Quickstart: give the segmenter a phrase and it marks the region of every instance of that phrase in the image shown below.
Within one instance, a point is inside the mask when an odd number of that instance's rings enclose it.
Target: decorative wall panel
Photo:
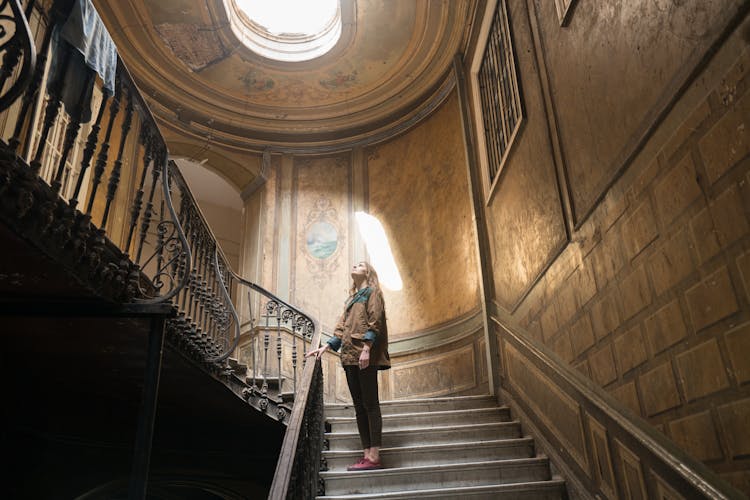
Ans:
[[[517,396],[524,400],[525,404],[529,406],[540,420],[556,434],[569,453],[583,470],[589,471],[583,429],[581,408],[577,402],[564,394],[552,381],[539,370],[530,364],[524,355],[508,343],[504,343],[504,351],[509,384],[515,388]]]
[[[426,357],[422,360],[402,364],[392,368],[394,381],[393,394],[394,398],[415,397],[432,397],[456,393],[472,388],[477,384],[473,367],[475,361],[473,345],[469,345],[452,352],[435,356]]]
[[[641,462],[637,455],[630,450],[618,440],[615,440],[620,463],[619,463],[622,473],[623,491],[627,500],[644,500],[648,499]]]
[[[582,220],[617,174],[627,165],[649,131],[658,121],[663,110],[667,108],[695,67],[742,5],[744,0],[693,0],[678,2],[655,0],[636,0],[624,2],[603,2],[599,0],[578,0],[577,15],[567,28],[561,29],[555,1],[534,0],[544,57],[553,92],[552,96],[570,187],[572,205],[576,221]]]
[[[606,428],[597,421],[589,416],[588,418],[594,463],[594,470],[601,489],[609,498],[616,498],[615,489],[615,481],[611,457]]]
[[[295,158],[293,193],[294,240],[292,286],[295,303],[318,319],[323,324],[326,331],[331,331],[342,312],[350,284],[349,247],[352,243],[350,232],[350,158],[348,154],[334,157],[310,158]]]

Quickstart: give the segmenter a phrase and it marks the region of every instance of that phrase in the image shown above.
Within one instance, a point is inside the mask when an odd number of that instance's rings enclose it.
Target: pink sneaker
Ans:
[[[356,467],[359,467],[365,460],[364,456],[363,458],[361,458],[354,464],[347,467],[347,471],[360,470]]]
[[[383,467],[380,461],[376,462],[373,462],[366,458],[359,461],[353,465],[348,467],[346,471],[360,471],[371,470],[382,469]]]

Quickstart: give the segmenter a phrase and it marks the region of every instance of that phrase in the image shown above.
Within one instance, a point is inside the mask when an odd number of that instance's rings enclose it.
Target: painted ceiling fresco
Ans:
[[[130,2],[107,2],[100,0],[95,2],[114,37],[123,58],[151,103],[157,118],[178,123],[185,136],[197,141],[207,136],[231,147],[258,149],[269,146],[295,146],[339,145],[361,141],[419,112],[420,107],[444,86],[449,74],[454,55],[465,47],[468,22],[476,6],[474,0],[342,0],[343,33],[337,45],[327,54],[311,61],[287,63],[262,58],[243,45],[230,28],[225,4],[232,0],[134,0]]]

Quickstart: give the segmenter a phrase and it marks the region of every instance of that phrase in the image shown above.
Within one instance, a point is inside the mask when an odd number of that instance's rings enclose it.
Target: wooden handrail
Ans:
[[[268,500],[279,500],[286,499],[294,467],[296,454],[304,417],[310,406],[310,396],[316,396],[311,393],[313,380],[316,370],[321,370],[321,361],[314,358],[313,362],[305,362],[300,389],[295,397],[295,403],[282,445],[273,480],[268,496]],[[315,321],[315,330],[311,344],[312,349],[318,348],[320,341],[320,327]]]
[[[491,319],[496,323],[500,330],[499,336],[505,337],[506,341],[521,349],[527,358],[547,373],[552,373],[561,380],[553,380],[559,390],[586,408],[588,415],[599,420],[609,434],[625,439],[641,458],[649,458],[658,468],[662,476],[667,475],[674,479],[671,485],[694,495],[700,495],[706,498],[726,500],[746,498],[701,462],[690,456],[646,421],[629,411],[609,394],[578,372],[549,353],[544,346],[537,345],[531,336],[503,323],[493,315]]]

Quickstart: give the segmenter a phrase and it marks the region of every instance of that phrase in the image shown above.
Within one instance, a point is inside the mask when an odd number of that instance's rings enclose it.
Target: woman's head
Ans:
[[[369,288],[379,288],[379,282],[377,273],[373,267],[366,261],[362,261],[352,266],[351,274],[353,281],[350,293],[355,293],[359,287],[359,284],[364,282]]]

